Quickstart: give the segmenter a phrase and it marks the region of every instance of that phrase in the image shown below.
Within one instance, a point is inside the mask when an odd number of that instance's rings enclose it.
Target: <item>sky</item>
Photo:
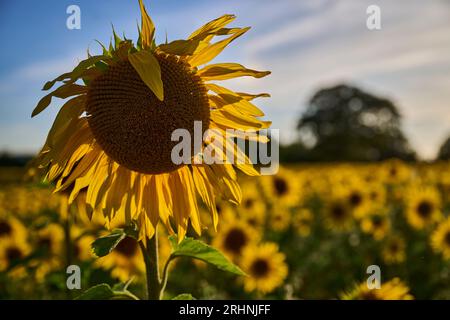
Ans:
[[[286,144],[296,139],[296,122],[307,106],[308,100],[318,89],[340,83],[355,85],[369,92],[391,99],[398,107],[403,118],[402,126],[413,147],[424,160],[434,158],[441,144],[450,134],[450,0],[401,0],[397,1],[349,0],[145,0],[148,11],[156,25],[157,43],[164,42],[167,35],[169,41],[187,37],[193,31],[208,21],[227,13],[237,14],[234,26],[252,26],[251,30],[228,47],[212,62],[237,62],[253,69],[273,71],[270,76],[262,79],[242,78],[227,81],[227,87],[244,92],[269,92],[273,97],[258,100],[257,104],[266,112],[266,118],[273,121],[272,127],[280,130],[281,141]],[[73,68],[81,60],[85,58],[87,47],[93,53],[100,52],[95,39],[107,44],[112,33],[111,23],[119,34],[124,32],[127,38],[137,39],[136,25],[140,19],[138,0],[101,0],[97,1],[77,0],[10,1],[0,0],[0,35],[3,40],[0,63],[0,150],[16,153],[37,152],[42,145],[62,100],[55,99],[51,106],[37,117],[31,119],[31,112],[44,93],[41,89],[44,83]],[[366,26],[367,15],[366,10],[369,5],[377,5],[381,10],[381,30],[369,30]],[[71,5],[79,5],[81,12],[81,30],[68,30],[66,8]]]

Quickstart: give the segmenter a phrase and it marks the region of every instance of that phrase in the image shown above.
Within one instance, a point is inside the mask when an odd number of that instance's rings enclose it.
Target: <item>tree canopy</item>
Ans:
[[[301,141],[292,146],[305,146],[298,150],[306,155],[302,158],[319,161],[373,161],[391,158],[398,158],[406,160],[415,160],[415,155],[401,129],[401,116],[396,107],[391,101],[383,97],[379,97],[352,86],[342,84],[329,88],[321,89],[313,95],[305,112],[301,116],[297,127]]]

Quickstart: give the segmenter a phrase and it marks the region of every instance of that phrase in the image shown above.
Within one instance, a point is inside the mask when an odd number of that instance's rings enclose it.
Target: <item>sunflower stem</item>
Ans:
[[[158,245],[158,236],[156,231],[152,238],[147,238],[146,245],[142,242],[143,241],[139,242],[142,253],[144,258],[146,269],[147,291],[147,296],[148,300],[160,300],[161,292],[162,287],[159,272],[159,268]]]

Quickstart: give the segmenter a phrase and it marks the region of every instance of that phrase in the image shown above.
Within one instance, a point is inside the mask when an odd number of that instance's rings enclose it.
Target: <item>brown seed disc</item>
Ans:
[[[252,264],[250,270],[251,270],[251,274],[256,278],[262,278],[266,276],[270,270],[270,268],[269,264],[266,259],[263,259],[259,258],[261,259],[256,259]]]
[[[210,111],[207,90],[200,77],[194,73],[188,63],[176,56],[159,53],[155,55],[161,67],[161,75],[164,91],[164,101],[159,101],[155,95],[142,80],[129,61],[125,60],[109,67],[107,71],[90,83],[87,98],[86,109],[88,116],[88,122],[96,140],[108,156],[128,169],[143,173],[153,174],[166,173],[177,169],[183,165],[173,163],[171,157],[172,149],[179,141],[171,141],[172,132],[177,129],[186,129],[191,135],[191,156],[201,151],[193,149],[194,127],[194,121],[202,121],[202,132],[206,131],[209,126]]]

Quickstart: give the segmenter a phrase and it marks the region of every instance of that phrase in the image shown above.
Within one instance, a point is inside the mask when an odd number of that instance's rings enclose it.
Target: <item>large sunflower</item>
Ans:
[[[171,157],[172,151],[177,142],[171,140],[174,129],[183,129],[194,135],[194,122],[201,121],[201,134],[210,128],[224,135],[227,129],[258,131],[269,127],[271,122],[259,120],[264,113],[250,102],[253,98],[269,95],[238,93],[210,82],[244,76],[262,77],[271,73],[248,69],[237,63],[225,63],[206,65],[229,44],[249,30],[249,28],[225,28],[235,19],[235,15],[225,15],[206,24],[194,32],[186,39],[155,45],[155,27],[143,4],[140,0],[142,21],[136,46],[128,39],[121,39],[114,33],[114,43],[100,55],[90,56],[79,64],[72,72],[66,73],[45,84],[44,90],[49,90],[56,82],[64,82],[61,86],[41,99],[32,115],[37,115],[50,104],[52,97],[65,98],[71,97],[60,110],[36,163],[45,172],[47,181],[56,181],[56,191],[70,190],[69,203],[75,200],[81,191],[86,191],[87,212],[101,212],[109,220],[117,214],[124,215],[128,221],[134,220],[140,225],[140,239],[152,237],[160,220],[171,231],[175,226],[180,242],[185,235],[189,220],[196,233],[200,234],[202,228],[196,199],[198,193],[211,212],[215,228],[218,220],[215,202],[218,195],[234,203],[241,203],[241,193],[233,165],[229,163],[207,165],[193,161],[189,164],[176,164]],[[202,145],[193,147],[190,159],[202,159],[202,147],[209,146],[219,157],[223,156],[222,145],[206,138]],[[259,175],[241,150],[234,148],[234,153],[244,157],[245,163],[237,162],[236,167],[249,175]],[[217,36],[225,36],[221,41],[211,42]],[[237,137],[250,138],[237,133]],[[268,141],[263,137],[254,139]]]

